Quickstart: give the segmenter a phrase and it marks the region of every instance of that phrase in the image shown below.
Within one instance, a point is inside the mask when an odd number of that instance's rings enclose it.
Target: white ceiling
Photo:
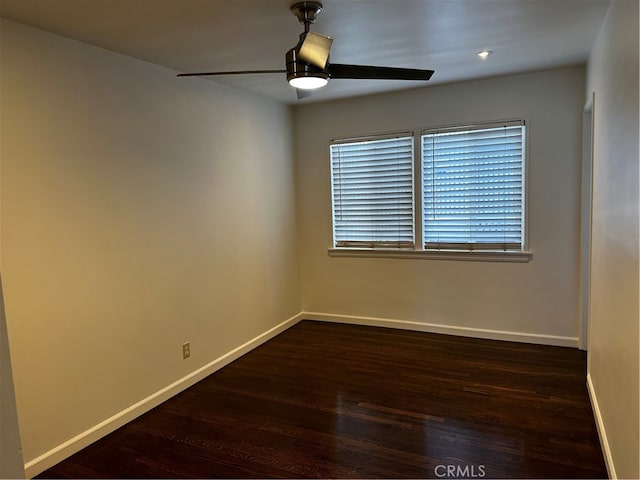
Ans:
[[[324,10],[311,30],[334,37],[331,62],[434,69],[431,85],[584,63],[609,5],[609,0],[323,0]],[[284,53],[295,45],[302,27],[288,9],[295,0],[0,0],[0,16],[179,71],[220,71],[254,69],[284,69]],[[304,102],[323,100],[424,86],[423,82],[342,80],[335,79]],[[240,76],[215,77],[215,81],[293,104],[298,102],[292,88],[287,85],[284,73]],[[484,48],[495,52],[486,60],[480,60],[475,54]],[[185,77],[184,82],[195,81]]]

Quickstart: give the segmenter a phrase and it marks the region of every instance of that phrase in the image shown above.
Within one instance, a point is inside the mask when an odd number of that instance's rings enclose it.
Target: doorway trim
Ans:
[[[591,271],[592,226],[593,206],[593,180],[594,158],[594,133],[595,93],[594,91],[584,108],[583,114],[582,156],[581,171],[580,246],[579,308],[579,349],[588,351],[591,287],[590,277]]]

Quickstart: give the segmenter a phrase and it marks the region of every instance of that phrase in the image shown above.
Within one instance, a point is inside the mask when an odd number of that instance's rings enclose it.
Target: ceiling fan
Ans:
[[[323,9],[322,2],[308,0],[295,3],[290,7],[292,12],[304,26],[304,32],[300,34],[300,38],[298,44],[286,53],[286,70],[257,70],[206,72],[182,73],[177,77],[255,74],[286,73],[289,84],[295,87],[298,99],[309,97],[312,90],[325,86],[331,78],[338,79],[370,79],[393,80],[429,80],[433,74],[433,70],[342,64],[329,63],[329,54],[333,38],[310,31],[310,26],[316,19]]]

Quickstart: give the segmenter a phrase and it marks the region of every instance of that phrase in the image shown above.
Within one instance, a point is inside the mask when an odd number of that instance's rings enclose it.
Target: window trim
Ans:
[[[529,251],[505,251],[501,250],[495,251],[486,250],[464,251],[438,250],[403,250],[392,248],[387,249],[379,248],[358,248],[330,247],[327,254],[332,257],[350,257],[373,258],[408,259],[443,260],[466,261],[502,262],[527,263],[533,260],[533,253]]]
[[[529,221],[530,187],[529,182],[531,125],[527,115],[519,115],[507,119],[449,124],[368,135],[331,139],[330,144],[398,136],[400,134],[412,135],[414,158],[413,172],[414,226],[414,249],[388,248],[338,247],[334,245],[333,202],[333,181],[331,175],[331,162],[329,158],[330,193],[331,237],[328,255],[335,258],[346,257],[439,260],[526,263],[533,261],[533,254],[529,245]],[[424,237],[422,221],[423,211],[422,177],[423,173],[421,137],[425,132],[438,133],[505,125],[525,125],[525,131],[523,147],[524,151],[522,208],[523,216],[522,228],[524,229],[522,250],[428,250],[424,248]],[[420,154],[416,155],[416,142]],[[416,178],[420,174],[419,184]]]

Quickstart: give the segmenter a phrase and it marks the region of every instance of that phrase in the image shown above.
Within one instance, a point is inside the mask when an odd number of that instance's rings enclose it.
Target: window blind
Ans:
[[[413,179],[413,137],[411,133],[386,138],[372,137],[365,139],[336,141],[330,146],[331,164],[334,247],[389,248],[414,248]]]
[[[496,126],[483,126],[441,131],[424,131],[422,137],[423,195],[423,236],[425,249],[482,250],[522,250],[524,243],[524,145],[525,127],[522,121]]]

